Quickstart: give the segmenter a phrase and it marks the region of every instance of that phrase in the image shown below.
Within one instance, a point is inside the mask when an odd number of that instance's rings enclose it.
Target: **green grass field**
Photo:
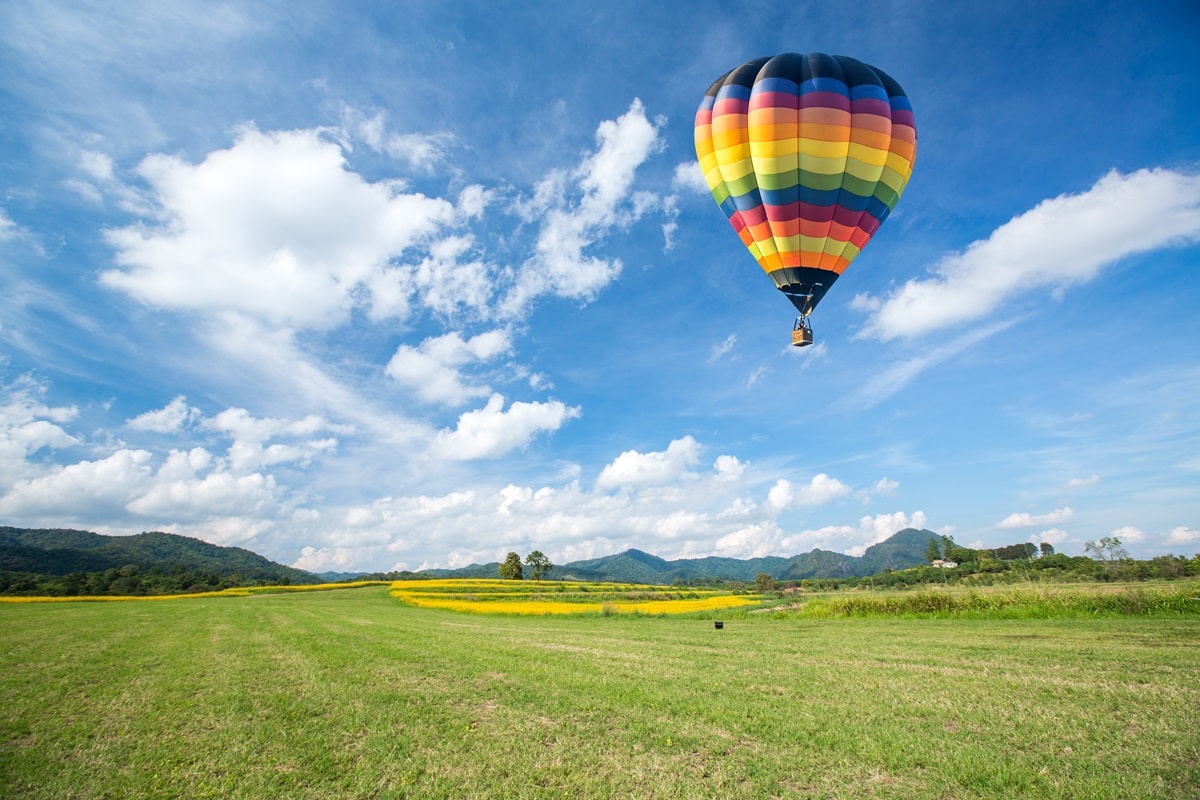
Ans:
[[[385,585],[338,591],[131,603],[0,604],[0,798],[682,798],[867,797],[890,798],[1200,798],[1200,615],[1048,619],[773,618],[773,614],[731,614],[720,632],[709,619],[682,617],[490,617],[408,607],[389,597]]]

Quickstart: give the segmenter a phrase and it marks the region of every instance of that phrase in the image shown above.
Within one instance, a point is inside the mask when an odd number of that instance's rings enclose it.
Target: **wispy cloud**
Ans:
[[[1100,480],[1100,475],[1094,474],[1083,478],[1072,478],[1066,483],[1064,488],[1069,489],[1074,489],[1092,486],[1098,484]]]
[[[715,362],[732,351],[737,341],[737,334],[730,334],[721,342],[712,346],[710,349],[707,361],[710,363]]]
[[[1051,525],[1055,525],[1068,522],[1075,516],[1072,507],[1066,506],[1044,514],[1031,514],[1027,512],[1019,512],[1011,514],[996,524],[996,528],[1005,529]]]
[[[588,301],[618,276],[623,266],[620,260],[589,255],[585,252],[613,229],[625,227],[640,219],[648,210],[659,206],[663,200],[650,192],[631,192],[637,167],[661,148],[660,131],[666,121],[647,119],[642,101],[636,99],[619,119],[602,121],[596,132],[598,148],[584,158],[571,174],[556,170],[540,183],[532,200],[525,204],[525,214],[541,218],[534,256],[520,266],[516,283],[501,306],[504,315],[518,316],[538,297],[545,294]],[[571,193],[580,193],[579,199],[571,199]]]
[[[1016,324],[1019,320],[1012,319],[971,330],[949,341],[933,346],[911,346],[915,354],[890,366],[873,376],[850,397],[852,403],[869,409],[903,389],[925,371],[938,365],[980,342]]]
[[[1051,198],[995,230],[988,239],[975,242],[964,251],[944,258],[927,278],[910,280],[883,299],[860,294],[853,302],[854,307],[871,314],[863,334],[883,340],[914,337],[986,317],[1011,298],[1023,293],[1052,287],[1057,290],[1093,280],[1106,267],[1128,256],[1200,239],[1200,176],[1159,168],[1124,174],[1112,170],[1084,193]]]

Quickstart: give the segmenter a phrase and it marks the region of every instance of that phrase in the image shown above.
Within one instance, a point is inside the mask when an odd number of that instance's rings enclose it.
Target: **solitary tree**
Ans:
[[[549,559],[540,550],[536,550],[527,555],[525,560],[525,564],[531,567],[532,576],[535,581],[540,581],[545,573],[547,573],[553,566]]]
[[[942,557],[939,545],[939,540],[935,538],[930,538],[925,551],[925,558],[930,564]]]
[[[524,576],[523,569],[520,557],[516,552],[509,552],[506,557],[505,561],[499,566],[499,574],[501,579],[510,580],[523,580]]]
[[[1098,541],[1085,541],[1085,553],[1091,554],[1093,558],[1103,562],[1106,570],[1111,575],[1116,575],[1120,562],[1128,560],[1130,556],[1121,543],[1120,539],[1115,536],[1103,537]]]
[[[775,590],[775,580],[769,573],[759,572],[756,576],[755,582],[757,592],[761,594],[771,592]]]
[[[1048,542],[1041,542],[1039,546],[1041,553],[1042,557],[1053,555],[1055,551],[1052,545]]]

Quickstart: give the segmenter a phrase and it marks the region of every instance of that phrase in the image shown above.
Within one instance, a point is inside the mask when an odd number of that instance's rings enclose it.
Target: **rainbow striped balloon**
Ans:
[[[712,195],[751,254],[805,318],[876,232],[896,204],[911,175],[915,158],[916,134],[911,104],[900,85],[880,70],[844,56],[792,53],[752,60],[728,72],[712,84],[698,110],[695,123],[695,143],[698,160]]]

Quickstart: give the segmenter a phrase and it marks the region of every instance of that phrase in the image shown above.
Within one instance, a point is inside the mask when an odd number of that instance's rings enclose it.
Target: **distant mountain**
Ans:
[[[137,565],[144,573],[156,567],[166,573],[181,565],[190,571],[204,571],[223,578],[237,575],[246,583],[310,583],[351,580],[366,573],[329,572],[319,576],[273,562],[244,548],[216,546],[190,537],[152,531],[132,536],[106,536],[84,531],[59,529],[45,530],[0,527],[0,572],[60,576],[76,573],[91,573]],[[896,533],[883,542],[873,545],[859,557],[818,549],[788,558],[776,556],[748,559],[711,557],[667,560],[634,548],[622,553],[555,566],[547,578],[658,584],[711,580],[752,582],[760,572],[779,580],[858,577],[925,564],[925,549],[935,532],[909,528]],[[456,568],[423,570],[422,575],[441,578],[498,578],[499,562]]]
[[[713,557],[667,560],[636,549],[598,558],[555,565],[547,577],[554,579],[571,579],[656,584],[669,584],[710,579],[752,582],[759,573],[767,573],[777,580],[796,580],[822,578],[863,577],[890,570],[897,570],[925,564],[925,553],[929,540],[939,536],[931,531],[908,528],[896,533],[883,542],[871,546],[859,557],[818,549],[789,558],[774,556],[750,559],[740,559]],[[463,568],[424,570],[425,575],[442,578],[498,577],[499,562],[474,564]]]
[[[322,581],[328,583],[352,581],[359,579],[361,575],[367,573],[353,572],[339,572],[330,571],[315,573]]]
[[[202,571],[223,578],[239,576],[246,582],[309,584],[320,582],[314,574],[275,563],[244,548],[216,546],[194,538],[159,532],[149,532],[128,536],[107,536],[85,531],[62,529],[25,529],[0,526],[0,572],[61,576],[77,573],[93,573],[135,565],[145,573],[156,567],[166,573],[180,566],[192,572]]]

